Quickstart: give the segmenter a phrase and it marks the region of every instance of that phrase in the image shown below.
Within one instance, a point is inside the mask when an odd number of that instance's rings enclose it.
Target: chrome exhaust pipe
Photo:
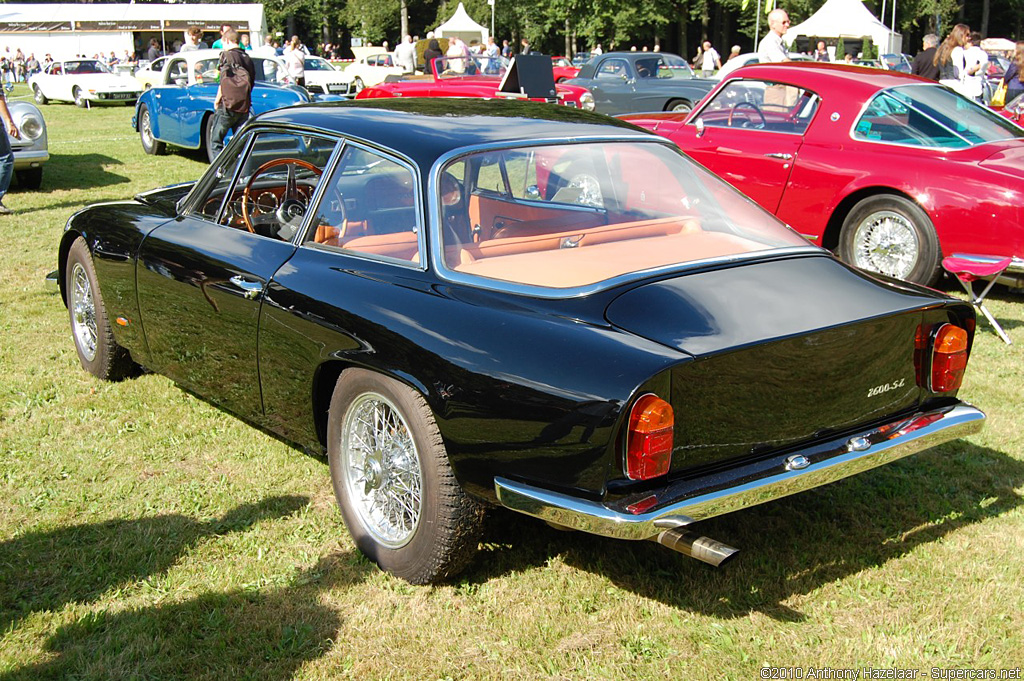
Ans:
[[[716,567],[720,566],[734,557],[739,550],[718,541],[689,530],[684,527],[679,527],[663,531],[650,539],[668,548]]]

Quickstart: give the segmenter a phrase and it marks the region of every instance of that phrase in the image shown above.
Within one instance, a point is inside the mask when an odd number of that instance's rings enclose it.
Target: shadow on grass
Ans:
[[[555,555],[576,568],[607,577],[620,587],[679,608],[723,618],[744,617],[755,611],[781,621],[802,621],[804,616],[786,605],[785,601],[866,569],[880,566],[964,527],[1006,513],[1024,502],[1014,489],[1024,484],[1024,464],[1002,453],[961,441],[821,488],[699,523],[696,527],[706,535],[742,549],[736,560],[717,570],[651,542],[624,542],[578,533],[561,532],[513,512],[495,513],[485,540],[498,547],[484,551],[466,575],[468,581],[485,581],[495,576],[546,564]]]
[[[44,166],[42,188],[36,192],[46,192],[56,190],[80,190],[129,183],[131,178],[109,171],[109,167],[124,165],[122,161],[107,155],[92,153],[82,154],[51,154],[50,160]],[[53,204],[45,206],[48,209],[53,208]]]
[[[337,613],[321,604],[319,595],[330,588],[363,580],[373,566],[356,556],[332,555],[294,577],[286,586],[205,594],[191,600],[118,612],[95,612],[58,629],[44,646],[53,656],[41,662],[0,674],[2,680],[83,677],[110,678],[287,678],[303,664],[328,651],[341,625]],[[235,509],[219,519],[204,524],[179,515],[104,523],[33,534],[0,544],[0,582],[4,583],[1,633],[32,612],[58,609],[71,602],[90,602],[110,590],[164,572],[191,547],[204,537],[246,530],[261,519],[287,516],[309,502],[303,497],[278,497]]]
[[[286,496],[268,499],[259,503],[240,506],[219,518],[205,523],[177,514],[65,527],[51,531],[32,532],[0,544],[0,616],[0,634],[33,612],[58,610],[70,603],[89,603],[109,590],[163,573],[179,559],[181,555],[203,538],[246,530],[261,519],[289,516],[309,502],[305,497]]]

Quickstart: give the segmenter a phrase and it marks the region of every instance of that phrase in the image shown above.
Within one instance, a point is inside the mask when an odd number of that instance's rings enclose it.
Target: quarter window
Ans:
[[[326,180],[326,188],[306,242],[375,258],[413,263],[420,259],[420,230],[418,226],[415,180],[412,171],[403,164],[372,151],[350,145],[344,151],[339,162]]]

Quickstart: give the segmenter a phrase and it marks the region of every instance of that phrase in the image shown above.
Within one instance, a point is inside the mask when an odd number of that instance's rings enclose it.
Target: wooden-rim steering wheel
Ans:
[[[259,167],[251,176],[242,194],[242,218],[249,232],[255,233],[249,209],[251,190],[256,179],[265,172],[273,168],[284,165],[288,165],[288,173],[284,193],[276,210],[280,212],[287,207],[288,202],[300,202],[300,196],[297,189],[295,174],[295,166],[314,172],[318,177],[322,176],[323,170],[308,162],[297,158],[284,157],[266,162]],[[283,212],[279,217],[281,223],[285,222]]]

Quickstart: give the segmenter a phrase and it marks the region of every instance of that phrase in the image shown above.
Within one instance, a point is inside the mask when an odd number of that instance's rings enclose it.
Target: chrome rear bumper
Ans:
[[[648,539],[669,528],[679,527],[827,484],[888,463],[943,443],[981,431],[985,418],[984,413],[970,405],[962,404],[953,407],[926,412],[849,437],[831,441],[822,445],[713,473],[703,478],[677,481],[657,489],[607,503],[582,499],[498,477],[495,486],[498,499],[505,507],[559,525],[608,537],[637,540]]]

